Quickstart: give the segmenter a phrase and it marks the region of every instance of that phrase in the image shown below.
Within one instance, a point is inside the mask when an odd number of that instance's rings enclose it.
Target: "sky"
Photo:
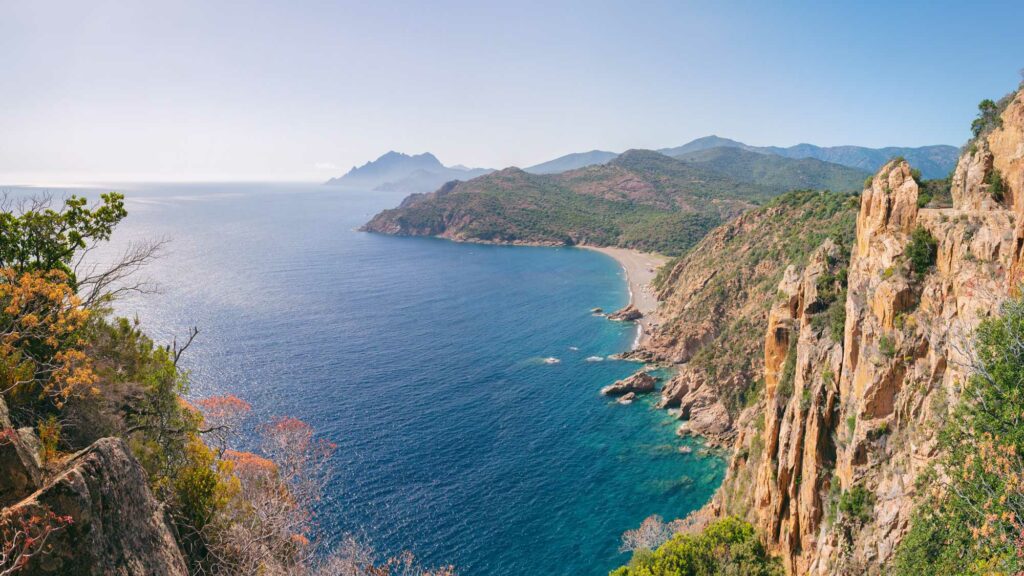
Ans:
[[[1017,87],[1024,62],[1024,2],[730,2],[479,1],[433,0],[428,2],[176,0],[172,2],[0,0],[0,184],[144,180],[324,180],[391,150],[435,153],[444,163],[486,167],[529,166],[574,151],[672,147],[711,133],[758,145],[962,145],[980,99],[999,97]]]

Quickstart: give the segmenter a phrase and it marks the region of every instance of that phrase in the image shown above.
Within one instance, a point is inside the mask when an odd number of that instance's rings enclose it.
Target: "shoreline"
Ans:
[[[467,238],[457,238],[441,235],[394,234],[366,229],[365,223],[357,231],[401,237],[433,238],[461,244],[556,248],[575,248],[599,252],[615,260],[625,272],[629,297],[629,304],[634,304],[644,316],[637,321],[638,331],[630,350],[635,350],[646,343],[655,326],[661,323],[658,314],[658,302],[652,282],[661,266],[672,259],[661,254],[620,247],[608,247],[584,245],[570,245],[554,241],[548,242],[526,241],[496,241]]]
[[[645,343],[653,331],[653,327],[659,324],[658,309],[658,302],[652,283],[660,267],[671,259],[660,254],[641,252],[637,250],[617,247],[580,246],[578,248],[599,252],[616,260],[625,273],[629,295],[629,304],[635,305],[644,316],[637,322],[638,332],[631,349],[635,350]]]

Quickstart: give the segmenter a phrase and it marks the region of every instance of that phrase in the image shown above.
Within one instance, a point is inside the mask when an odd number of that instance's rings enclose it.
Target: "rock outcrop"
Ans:
[[[34,491],[41,483],[42,471],[37,450],[35,446],[37,442],[32,431],[28,429],[17,430],[13,428],[5,401],[0,397],[0,472],[0,506],[7,506],[23,498]]]
[[[42,516],[51,513],[70,519],[70,523],[50,535],[45,551],[33,557],[20,574],[28,576],[58,574],[140,576],[186,576],[188,572],[171,523],[163,508],[150,493],[145,472],[120,438],[104,438],[64,462],[64,469],[44,486],[6,509],[5,513],[18,517]]]
[[[646,393],[654,391],[658,378],[652,375],[646,370],[641,370],[628,377],[603,388],[602,387],[601,394],[606,395],[622,395],[630,393]]]
[[[607,318],[614,321],[636,321],[643,317],[643,315],[639,309],[633,304],[630,304],[625,307],[615,312],[608,315]]]
[[[918,208],[918,187],[908,163],[896,159],[879,170],[861,196],[856,239],[846,267],[844,252],[827,240],[802,269],[791,267],[785,273],[768,317],[764,343],[764,395],[737,418],[734,452],[724,484],[702,515],[739,514],[761,529],[769,549],[783,557],[788,572],[795,574],[881,574],[906,531],[918,496],[917,479],[937,455],[937,433],[946,420],[969,373],[969,338],[980,322],[998,311],[998,305],[1020,282],[1024,177],[1024,98],[1018,93],[1003,111],[1003,125],[972,143],[963,154],[952,179],[953,208]],[[920,227],[935,240],[935,264],[923,274],[915,271],[906,252],[914,231]],[[867,509],[858,514],[843,513],[837,503],[856,490]],[[839,281],[845,278],[845,292],[839,292]]]
[[[782,196],[767,205],[747,213],[712,231],[672,267],[659,288],[661,324],[641,348],[628,354],[630,358],[653,363],[675,364],[677,373],[662,387],[660,407],[679,408],[680,418],[687,420],[686,431],[706,437],[713,444],[728,446],[734,441],[741,411],[750,401],[750,389],[763,375],[764,336],[770,310],[786,270],[786,262],[795,262],[800,269],[823,240],[829,237],[846,246],[853,244],[857,205],[856,197],[846,194],[799,191]]]

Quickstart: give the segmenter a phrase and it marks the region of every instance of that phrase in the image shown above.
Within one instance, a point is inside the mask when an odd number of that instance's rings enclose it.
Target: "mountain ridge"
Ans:
[[[390,151],[360,166],[355,166],[342,176],[329,179],[324,185],[352,188],[386,191],[400,191],[410,193],[430,191],[451,180],[467,180],[488,173],[491,169],[477,168],[468,168],[460,165],[449,167],[444,165],[430,152],[413,155]]]
[[[856,190],[867,173],[823,162],[779,158],[745,152],[747,163],[729,174],[713,162],[688,161],[667,156],[652,150],[628,150],[604,164],[588,166],[556,174],[534,174],[513,166],[466,182],[451,182],[431,193],[410,195],[396,208],[378,213],[361,230],[395,235],[436,236],[458,241],[551,245],[583,244],[629,247],[675,255],[686,250],[712,228],[790,189],[805,187]],[[764,172],[774,175],[763,183],[758,180]]]
[[[904,147],[892,146],[877,148],[849,145],[823,147],[806,143],[800,143],[789,147],[749,145],[739,141],[714,135],[695,139],[680,146],[656,149],[660,153],[675,157],[713,148],[728,147],[795,159],[810,158],[863,170],[873,174],[892,158],[901,156],[921,171],[925,179],[946,178],[955,166],[960,152],[957,147],[946,145],[932,145],[916,147]],[[525,168],[529,172],[540,174],[549,174],[608,162],[619,154],[600,150],[592,150],[588,152],[572,153]]]

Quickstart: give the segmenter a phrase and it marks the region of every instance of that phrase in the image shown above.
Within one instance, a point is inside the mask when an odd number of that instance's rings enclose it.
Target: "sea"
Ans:
[[[136,241],[166,240],[162,256],[140,273],[160,291],[128,296],[116,303],[116,313],[135,319],[161,344],[199,328],[199,335],[182,360],[190,375],[190,398],[233,393],[253,405],[248,427],[281,415],[306,420],[324,438],[336,444],[326,496],[316,518],[330,542],[350,533],[372,544],[382,556],[409,551],[427,565],[454,565],[463,576],[602,575],[630,560],[620,549],[622,534],[655,513],[670,521],[706,504],[725,475],[722,455],[702,450],[701,440],[676,436],[678,421],[647,398],[623,406],[599,394],[600,388],[637,370],[639,365],[609,358],[631,346],[637,328],[591,314],[592,307],[614,310],[629,300],[623,269],[610,257],[589,250],[460,244],[437,239],[392,237],[356,231],[377,211],[397,205],[402,195],[344,190],[316,184],[181,183],[175,184],[120,184],[97,188],[6,189],[17,194],[95,195],[108,189],[124,193],[129,214],[96,259],[110,258]]]

